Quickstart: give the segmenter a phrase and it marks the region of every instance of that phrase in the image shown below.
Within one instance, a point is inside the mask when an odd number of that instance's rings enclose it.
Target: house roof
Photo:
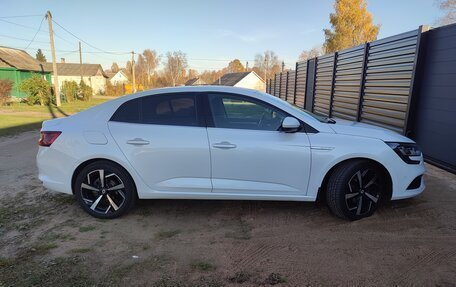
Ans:
[[[81,64],[77,63],[57,63],[57,67],[58,75],[61,76],[80,76],[81,74]],[[109,78],[103,70],[100,64],[82,64],[82,72],[83,76],[96,76],[98,72],[99,70],[104,78]],[[44,65],[52,70],[52,63],[45,63]]]
[[[234,86],[235,85],[248,75],[252,73],[256,76],[261,80],[263,81],[263,79],[257,75],[254,71],[249,71],[251,72],[246,72],[230,73],[224,74],[221,78],[216,80],[213,84],[214,85]]]
[[[109,79],[110,79],[119,73],[121,73],[126,79],[127,77],[123,71],[121,70],[120,70],[117,72],[105,71],[105,73]]]
[[[208,84],[203,81],[198,77],[190,79],[185,83],[185,86],[200,85],[204,85]]]
[[[15,68],[19,70],[31,71],[40,72],[47,72],[52,71],[46,67],[45,63],[41,63],[34,58],[23,50],[12,48],[0,46],[0,68],[2,67]]]

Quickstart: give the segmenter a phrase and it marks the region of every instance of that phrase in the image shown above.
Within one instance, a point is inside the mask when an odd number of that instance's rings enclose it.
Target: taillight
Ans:
[[[40,136],[39,142],[38,142],[40,146],[47,147],[49,147],[58,137],[61,133],[61,131],[41,131]]]

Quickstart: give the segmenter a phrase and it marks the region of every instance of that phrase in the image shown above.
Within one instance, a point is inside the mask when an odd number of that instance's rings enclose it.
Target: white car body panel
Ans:
[[[384,142],[414,142],[409,139],[392,131],[368,125],[336,119],[336,124],[323,123],[278,98],[252,90],[219,86],[199,86],[158,89],[126,96],[107,102],[66,118],[50,120],[43,123],[42,131],[63,131],[51,147],[40,147],[37,156],[39,178],[48,189],[71,194],[73,174],[81,164],[94,159],[105,159],[113,161],[125,168],[135,182],[139,198],[202,199],[281,200],[314,201],[325,176],[335,165],[347,159],[358,158],[372,159],[384,166],[391,176],[393,188],[392,200],[416,196],[424,190],[424,181],[418,189],[406,190],[411,181],[425,172],[422,155],[419,164],[407,164]],[[315,129],[316,133],[287,133],[276,131],[232,130],[228,129],[116,123],[109,120],[118,107],[128,100],[149,95],[176,92],[222,92],[239,94],[266,102],[279,108]],[[148,146],[128,146],[125,141],[139,137],[151,142]],[[235,144],[237,148],[229,149],[214,148],[213,144],[224,142]]]
[[[151,190],[165,192],[181,191],[208,192],[212,192],[210,155],[206,128],[200,127],[192,127],[157,125],[139,124],[115,122],[108,122],[109,129],[120,149],[141,178]],[[128,144],[128,141],[140,138],[149,143],[142,145],[136,145]]]
[[[207,128],[210,143],[212,171],[213,192],[222,192],[272,194],[299,194],[304,195],[307,187],[311,161],[310,150],[310,144],[306,133],[281,133],[273,131],[247,130],[239,129]],[[222,143],[233,146],[233,148],[216,147]]]

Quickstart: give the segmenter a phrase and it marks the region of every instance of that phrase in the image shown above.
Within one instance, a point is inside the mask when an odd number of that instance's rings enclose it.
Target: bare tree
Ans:
[[[299,61],[304,61],[323,55],[323,50],[322,46],[316,46],[309,50],[303,50],[299,56]]]
[[[130,82],[132,79],[132,65],[131,61],[127,61],[125,67],[124,71],[126,74]]]
[[[117,73],[120,69],[117,63],[115,62],[113,62],[111,66],[111,72]]]
[[[281,68],[281,65],[278,57],[273,51],[267,50],[269,51],[266,51],[262,54],[258,54],[255,56],[254,71],[259,72],[259,76],[266,79],[263,80],[271,79],[276,73],[280,72]]]
[[[188,66],[187,61],[186,54],[181,51],[175,51],[173,52],[168,52],[166,55],[167,60],[166,60],[164,69],[164,73],[167,79],[169,79],[171,85],[176,86],[177,84],[181,84],[185,76],[187,67]]]
[[[225,68],[226,72],[231,73],[241,72],[245,72],[245,68],[242,63],[241,63],[239,59],[234,59],[233,61],[229,62],[228,66]]]
[[[142,54],[138,54],[137,60],[135,63],[135,71],[136,83],[141,85],[145,86],[148,79],[147,70],[147,66],[146,61],[143,55]]]
[[[160,58],[155,50],[145,49],[142,54],[145,60],[147,77],[147,84],[150,85],[151,83],[151,78],[159,64]]]
[[[445,12],[445,14],[442,18],[438,20],[437,24],[440,25],[446,25],[454,23],[456,23],[456,0],[437,0],[437,3],[440,9]]]

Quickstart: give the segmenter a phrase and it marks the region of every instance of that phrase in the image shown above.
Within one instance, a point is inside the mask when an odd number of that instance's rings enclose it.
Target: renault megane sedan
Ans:
[[[334,215],[350,220],[356,220],[372,215],[382,202],[416,196],[424,190],[423,174],[425,170],[421,151],[413,141],[392,131],[366,124],[322,117],[300,109],[278,98],[254,90],[217,86],[200,86],[157,89],[138,93],[112,100],[69,117],[45,121],[42,126],[37,159],[39,178],[48,189],[69,194],[74,194],[82,208],[91,215],[100,218],[114,218],[125,214],[134,204],[137,199],[193,199],[315,201],[319,198],[324,199]]]

